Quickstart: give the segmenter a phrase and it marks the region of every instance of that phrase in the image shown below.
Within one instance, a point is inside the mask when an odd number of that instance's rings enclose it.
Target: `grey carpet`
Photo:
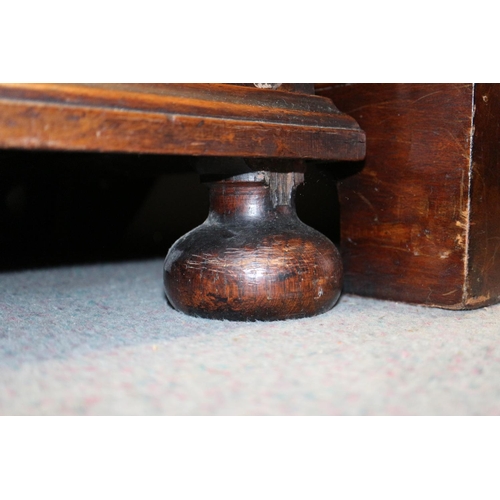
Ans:
[[[4,415],[418,415],[500,415],[500,305],[473,311],[447,311],[345,295],[333,310],[316,318],[270,323],[221,322],[189,317],[174,311],[165,300],[162,288],[162,260],[74,267],[0,274],[0,413]]]

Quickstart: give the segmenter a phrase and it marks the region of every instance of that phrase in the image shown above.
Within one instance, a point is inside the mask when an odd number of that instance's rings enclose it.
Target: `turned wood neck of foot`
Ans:
[[[208,183],[210,191],[210,216],[212,221],[218,221],[226,223],[233,223],[251,219],[263,222],[279,215],[285,215],[291,217],[296,217],[295,206],[295,188],[304,181],[304,173],[289,172],[285,173],[277,172],[262,172],[237,175],[223,180]]]

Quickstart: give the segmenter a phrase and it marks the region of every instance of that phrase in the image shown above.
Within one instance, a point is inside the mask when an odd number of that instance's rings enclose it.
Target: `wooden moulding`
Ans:
[[[279,90],[268,90],[223,84],[0,84],[0,148],[68,150],[212,156],[295,158],[326,160],[359,160],[365,156],[365,135],[353,119],[339,112],[328,98]]]
[[[491,84],[328,84],[317,86],[317,93],[331,98],[341,110],[354,117],[367,134],[367,157],[360,172],[341,181],[339,187],[341,210],[341,250],[344,261],[346,291],[362,295],[453,309],[471,309],[498,302],[500,297],[500,142],[500,86]]]

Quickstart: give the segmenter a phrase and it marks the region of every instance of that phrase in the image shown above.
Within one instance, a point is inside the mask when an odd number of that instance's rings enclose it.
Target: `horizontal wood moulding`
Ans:
[[[292,158],[323,160],[361,160],[365,153],[365,134],[352,118],[338,111],[329,98],[279,90],[269,90],[225,84],[0,84],[0,147],[6,148],[171,154],[181,155]]]

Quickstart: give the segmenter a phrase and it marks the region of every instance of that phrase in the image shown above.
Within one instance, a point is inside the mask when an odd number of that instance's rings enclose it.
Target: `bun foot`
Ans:
[[[253,172],[210,183],[210,210],[208,218],[203,224],[179,239],[170,250],[164,262],[164,282],[167,298],[176,309],[189,315],[213,319],[245,321],[268,321],[307,317],[323,313],[332,308],[339,299],[342,285],[342,265],[340,255],[335,245],[322,234],[301,222],[296,215],[294,200],[295,188],[303,179],[303,173]]]

